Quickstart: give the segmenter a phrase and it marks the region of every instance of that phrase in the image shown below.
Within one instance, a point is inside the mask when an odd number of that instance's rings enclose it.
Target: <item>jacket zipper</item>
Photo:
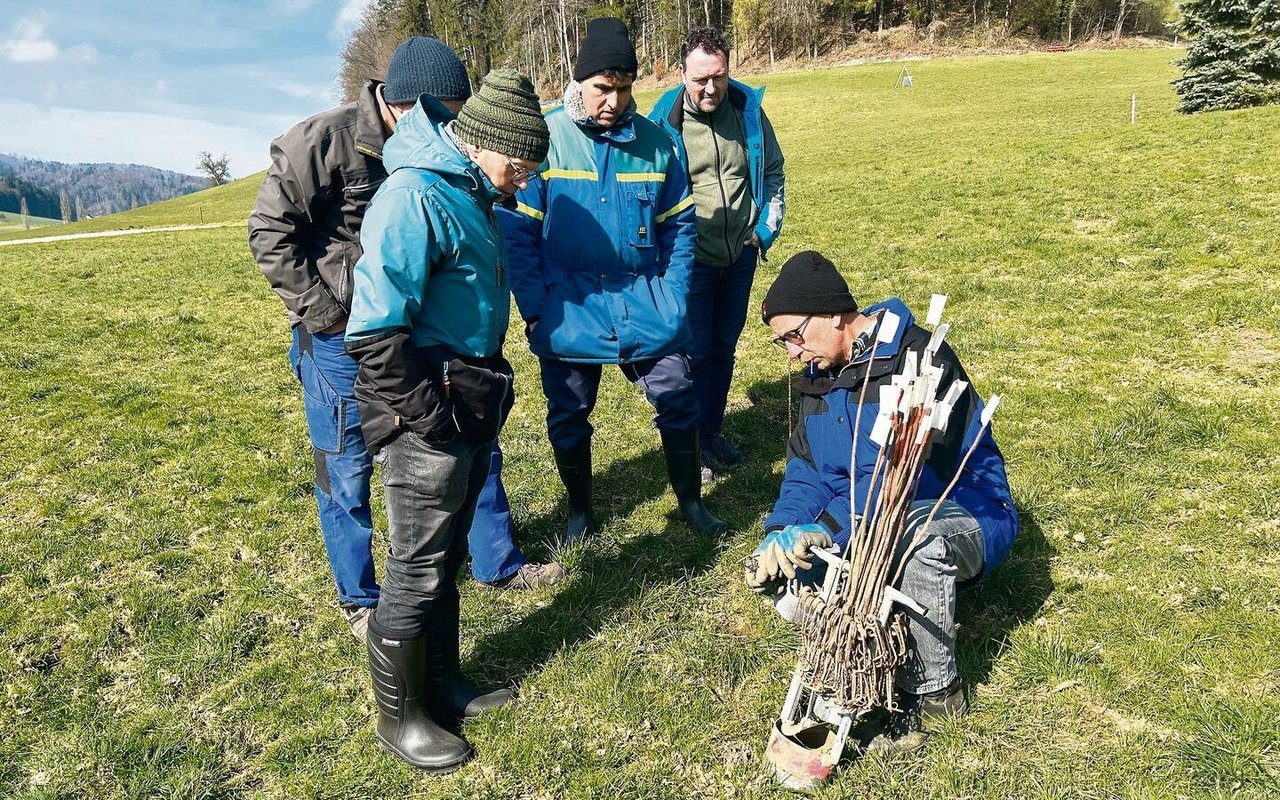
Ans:
[[[732,254],[733,250],[729,240],[728,217],[728,203],[723,181],[723,169],[714,120],[714,112],[708,116],[708,125],[711,132],[716,161],[716,169],[717,183],[721,196],[723,213],[723,236],[726,249],[726,255]]]

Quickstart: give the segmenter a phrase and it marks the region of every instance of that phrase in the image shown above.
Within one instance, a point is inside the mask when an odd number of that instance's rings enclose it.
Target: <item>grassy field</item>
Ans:
[[[0,795],[24,798],[455,797],[544,798],[782,798],[759,761],[794,662],[797,639],[741,582],[741,559],[751,551],[780,477],[788,416],[787,368],[753,319],[743,339],[727,428],[752,460],[710,489],[708,503],[736,528],[724,541],[699,541],[676,522],[647,405],[616,373],[607,377],[597,413],[597,497],[606,528],[597,541],[552,553],[564,514],[545,436],[535,363],[514,330],[509,345],[523,392],[503,439],[519,534],[531,556],[563,558],[572,578],[553,590],[519,597],[464,583],[464,661],[487,680],[519,679],[521,702],[465,728],[480,756],[452,777],[428,779],[377,749],[364,655],[336,612],[310,491],[312,468],[298,393],[285,361],[285,316],[251,261],[241,230],[229,228],[0,249],[0,410],[10,432],[0,442]],[[766,103],[787,155],[789,211],[781,242],[757,281],[755,303],[782,259],[816,247],[840,264],[864,303],[895,293],[922,310],[932,292],[950,293],[951,340],[983,393],[1006,398],[996,424],[1024,527],[1010,560],[960,602],[962,675],[972,688],[973,715],[942,727],[919,757],[851,763],[820,797],[1057,798],[1276,797],[1280,789],[1280,281],[1273,264],[1280,247],[1280,107],[1186,118],[1174,112],[1172,50],[912,62],[915,89],[893,89],[896,63],[771,77]],[[197,195],[118,217],[124,226],[188,222]],[[254,180],[206,193],[227,220],[247,217]]]
[[[255,198],[263,174],[258,174],[232,183],[152,204],[133,210],[94,218],[63,225],[55,231],[41,231],[36,233],[0,226],[0,240],[29,238],[42,235],[59,235],[103,231],[152,227],[237,222],[246,220]]]
[[[0,216],[0,233],[6,233],[18,231],[26,233],[28,229],[24,223],[21,214],[14,212],[3,212]],[[31,229],[54,226],[63,224],[62,220],[58,219],[28,216],[27,221]]]

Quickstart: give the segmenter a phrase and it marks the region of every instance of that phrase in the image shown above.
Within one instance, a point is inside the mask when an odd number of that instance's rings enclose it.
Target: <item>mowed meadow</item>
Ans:
[[[0,247],[0,682],[0,795],[18,798],[446,798],[784,798],[760,762],[794,662],[798,638],[740,580],[781,475],[789,418],[788,368],[754,315],[741,342],[726,432],[750,451],[751,461],[707,489],[708,504],[735,528],[721,541],[698,539],[677,521],[649,408],[616,371],[608,374],[595,415],[599,538],[560,550],[563,509],[545,430],[536,366],[516,325],[508,341],[520,398],[502,438],[519,538],[533,559],[561,558],[571,575],[561,586],[531,594],[500,593],[464,580],[464,665],[487,682],[519,681],[521,701],[464,728],[479,757],[451,777],[427,778],[377,748],[365,655],[337,613],[311,495],[312,465],[298,389],[286,363],[287,321],[248,254],[243,227]],[[952,340],[981,392],[1005,398],[995,422],[1024,526],[1011,558],[961,601],[960,655],[974,713],[938,728],[922,755],[848,763],[818,797],[1267,798],[1280,794],[1280,285],[1280,107],[1189,117],[1175,113],[1173,49],[909,62],[914,89],[894,88],[900,63],[768,76],[766,103],[787,156],[788,212],[782,238],[756,280],[755,304],[786,256],[814,247],[834,259],[863,303],[896,294],[922,312],[933,292],[948,293]],[[103,227],[186,224],[247,218],[256,178],[214,191],[91,223]]]

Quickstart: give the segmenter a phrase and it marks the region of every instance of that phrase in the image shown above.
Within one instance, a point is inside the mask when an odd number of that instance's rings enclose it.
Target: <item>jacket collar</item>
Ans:
[[[566,113],[582,131],[593,138],[603,138],[619,143],[625,143],[635,140],[634,117],[636,106],[633,98],[620,117],[612,126],[605,128],[598,125],[595,120],[587,115],[581,96],[581,84],[577,81],[571,81],[566,87],[563,97],[563,104]]]
[[[906,331],[914,324],[914,315],[900,298],[894,297],[866,308],[861,313],[868,317],[878,317],[877,325],[871,331],[872,336],[882,332],[887,341],[877,342],[863,350],[851,363],[839,371],[805,369],[799,387],[800,392],[807,395],[823,395],[836,388],[853,388],[859,386],[869,370],[872,381],[895,369]]]
[[[759,104],[763,89],[757,90],[730,77],[728,88],[728,100],[732,107],[744,115],[752,112]],[[677,132],[682,132],[685,113],[685,102],[687,91],[682,82],[664,95],[659,102],[669,101],[671,104],[666,117],[667,124]]]
[[[377,95],[378,88],[382,85],[379,81],[369,80],[362,88],[356,99],[356,121],[355,146],[358,151],[381,160],[383,151],[387,138],[378,104]]]

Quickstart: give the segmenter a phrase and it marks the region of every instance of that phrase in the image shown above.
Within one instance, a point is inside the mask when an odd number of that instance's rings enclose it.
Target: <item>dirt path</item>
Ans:
[[[246,221],[214,223],[193,225],[167,226],[69,234],[11,240],[0,240],[0,246],[28,244],[78,239],[111,237],[160,232],[206,229],[248,225]]]

